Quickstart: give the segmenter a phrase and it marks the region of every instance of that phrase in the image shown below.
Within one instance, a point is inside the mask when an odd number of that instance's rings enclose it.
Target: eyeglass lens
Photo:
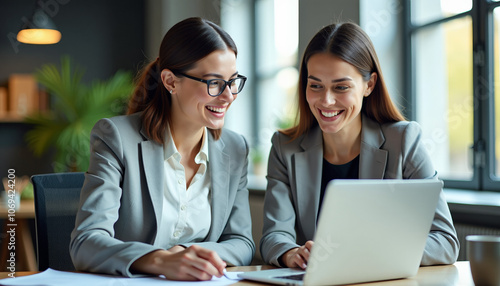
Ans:
[[[226,83],[224,80],[218,79],[213,79],[208,81],[208,89],[209,93],[211,96],[215,96],[219,95],[223,92],[226,87]],[[236,94],[240,92],[241,92],[242,88],[243,88],[244,82],[243,78],[234,78],[228,82],[228,84],[230,88],[232,94]]]

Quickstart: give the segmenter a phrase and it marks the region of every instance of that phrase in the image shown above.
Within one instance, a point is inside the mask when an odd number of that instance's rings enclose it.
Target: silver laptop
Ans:
[[[314,239],[314,243],[306,270],[284,268],[241,273],[240,278],[275,284],[290,285],[335,285],[404,278],[416,275],[419,267],[442,187],[442,181],[429,179],[418,180],[332,180],[327,187]]]

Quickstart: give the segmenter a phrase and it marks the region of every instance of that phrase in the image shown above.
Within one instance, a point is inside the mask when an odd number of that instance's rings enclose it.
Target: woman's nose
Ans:
[[[230,86],[226,86],[222,93],[217,97],[220,97],[218,98],[227,102],[230,102],[234,101],[235,97],[235,95],[233,95],[231,91]]]
[[[321,100],[324,105],[331,105],[335,104],[336,100],[335,93],[330,90],[326,90],[326,91],[322,96]]]

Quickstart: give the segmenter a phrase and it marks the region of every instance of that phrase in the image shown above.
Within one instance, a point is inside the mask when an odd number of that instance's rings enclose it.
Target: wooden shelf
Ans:
[[[0,114],[0,123],[24,123],[26,118],[29,116],[34,116],[38,114],[45,114],[43,113],[49,114],[49,111],[38,111],[38,112],[27,115],[28,116],[15,115],[7,113]]]
[[[0,115],[0,122],[11,123],[20,123],[24,122],[24,117],[20,116],[6,115]]]

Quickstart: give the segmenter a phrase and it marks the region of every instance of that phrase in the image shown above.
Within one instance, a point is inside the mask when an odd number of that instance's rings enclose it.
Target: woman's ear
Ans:
[[[367,88],[365,92],[365,97],[369,96],[373,90],[376,84],[378,76],[376,72],[372,72],[370,76],[370,78],[367,82]]]
[[[161,78],[163,86],[171,93],[172,93],[175,91],[176,79],[177,79],[175,75],[171,70],[167,69],[163,69],[161,72]]]

